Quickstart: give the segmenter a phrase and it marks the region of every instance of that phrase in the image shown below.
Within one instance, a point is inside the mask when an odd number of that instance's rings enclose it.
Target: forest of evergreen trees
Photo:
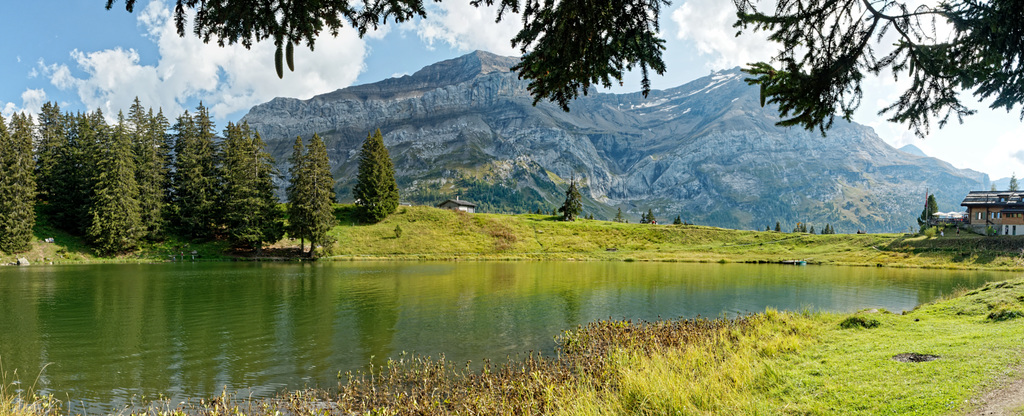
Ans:
[[[324,142],[315,134],[306,148],[300,138],[296,138],[296,150],[292,157],[288,190],[290,222],[285,230],[285,213],[274,194],[273,178],[279,175],[261,137],[246,124],[228,124],[220,138],[208,111],[201,103],[193,114],[186,111],[171,124],[161,111],[144,108],[137,98],[126,115],[119,113],[110,124],[101,111],[74,114],[62,112],[55,103],[43,105],[36,124],[29,115],[14,114],[9,122],[0,117],[0,252],[15,253],[30,249],[36,209],[55,227],[84,238],[101,255],[114,255],[132,251],[145,241],[159,241],[172,234],[191,240],[225,239],[232,247],[260,252],[264,245],[280,240],[286,231],[291,237],[310,242],[310,255],[316,246],[328,243],[327,232],[333,225],[334,184]]]

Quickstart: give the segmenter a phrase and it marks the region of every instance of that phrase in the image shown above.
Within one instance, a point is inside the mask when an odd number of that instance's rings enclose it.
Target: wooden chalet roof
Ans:
[[[476,206],[476,204],[466,201],[458,199],[448,199],[437,205],[439,207],[440,207],[450,202],[451,202],[459,206],[473,207],[474,209]]]
[[[961,206],[968,207],[996,207],[1018,209],[1024,209],[1024,191],[970,191],[961,204]]]

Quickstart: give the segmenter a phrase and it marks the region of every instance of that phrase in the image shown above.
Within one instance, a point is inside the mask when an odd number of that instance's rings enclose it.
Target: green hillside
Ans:
[[[944,237],[929,237],[906,234],[816,234],[737,230],[691,225],[652,225],[594,220],[560,221],[558,217],[539,215],[470,214],[420,206],[403,206],[382,222],[372,225],[361,225],[355,220],[353,205],[337,205],[335,212],[339,224],[330,232],[337,242],[323,253],[326,260],[394,259],[399,260],[581,260],[781,263],[800,259],[812,264],[1024,270],[1024,239],[1009,237],[987,237],[965,233],[958,236],[950,232]],[[228,251],[226,243],[219,241],[200,243],[173,238],[157,243],[146,244],[134,254],[107,259],[95,255],[81,239],[54,229],[43,218],[35,228],[35,239],[31,251],[15,255],[0,255],[0,263],[7,264],[22,256],[34,263],[145,261],[194,260],[251,260],[251,253]],[[299,240],[284,239],[265,251],[262,260],[286,260],[296,256]],[[55,243],[44,243],[51,236]]]
[[[900,234],[842,234],[824,235],[736,230],[690,225],[653,225],[592,220],[563,222],[552,216],[531,214],[523,215],[469,214],[426,207],[402,207],[383,222],[373,225],[357,225],[350,219],[348,206],[337,209],[341,225],[332,230],[337,241],[330,259],[394,258],[403,259],[545,259],[728,262],[780,262],[803,259],[812,264],[861,265],[875,266],[1019,269],[1024,263],[1020,255],[1024,240],[986,237],[968,234],[931,238]],[[395,227],[401,228],[401,236],[396,237]]]

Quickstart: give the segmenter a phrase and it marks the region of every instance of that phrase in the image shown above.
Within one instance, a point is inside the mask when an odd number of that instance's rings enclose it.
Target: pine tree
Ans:
[[[218,164],[219,157],[212,121],[206,109],[200,104],[195,115],[190,115],[187,111],[177,119],[176,126],[174,172],[172,176],[171,197],[174,222],[181,233],[197,238],[213,238],[219,228],[221,197],[221,177]]]
[[[398,189],[394,177],[394,168],[379,128],[374,134],[370,134],[362,146],[358,171],[357,182],[353,189],[353,194],[358,210],[358,214],[363,221],[371,223],[379,222],[395,211],[399,202]]]
[[[35,204],[36,194],[34,161],[32,151],[32,120],[30,116],[15,113],[11,118],[9,132],[1,115],[0,118],[0,252],[15,253],[30,250],[32,238],[32,230],[35,224]]]
[[[682,225],[683,223],[681,219],[681,216],[677,215],[677,217],[673,220],[673,224],[676,225]]]
[[[168,175],[168,156],[169,150],[165,144],[165,135],[170,125],[162,113],[154,115],[152,109],[145,110],[137,96],[129,111],[128,119],[131,130],[136,167],[136,180],[139,191],[140,214],[145,232],[144,237],[155,240],[163,231],[166,182]]]
[[[775,227],[774,231],[779,232],[781,232],[781,227],[780,222],[777,221]]]
[[[815,231],[813,225],[810,228],[809,233],[811,234],[815,234]]]
[[[640,224],[646,224],[650,221],[647,220],[647,213],[643,213],[642,211],[641,215]]]
[[[251,130],[247,123],[240,125],[229,123],[225,130],[224,153],[224,219],[228,240],[233,247],[255,250],[258,256],[261,252],[263,244],[277,242],[282,236],[284,231],[281,212],[277,209],[277,200],[274,194],[273,178],[276,174],[273,158],[266,152],[265,145],[258,133]]]
[[[1014,172],[1011,176],[1009,183],[1009,191],[1019,191],[1019,184]]]
[[[129,251],[137,247],[138,241],[145,231],[141,219],[138,199],[139,195],[135,177],[136,170],[129,131],[123,114],[118,113],[118,124],[112,129],[101,135],[101,152],[98,167],[93,202],[89,210],[91,218],[87,233],[90,240],[99,253],[109,255]]]
[[[623,217],[621,208],[618,208],[618,210],[616,216],[614,217],[614,221],[620,223],[624,222],[624,217]]]
[[[650,224],[655,224],[657,223],[652,210],[650,208],[647,214],[647,222]]]

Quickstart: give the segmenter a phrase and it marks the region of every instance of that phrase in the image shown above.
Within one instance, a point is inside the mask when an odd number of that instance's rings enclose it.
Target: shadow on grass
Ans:
[[[335,204],[333,213],[338,225],[363,225],[358,218],[356,207],[355,205],[347,204]]]

